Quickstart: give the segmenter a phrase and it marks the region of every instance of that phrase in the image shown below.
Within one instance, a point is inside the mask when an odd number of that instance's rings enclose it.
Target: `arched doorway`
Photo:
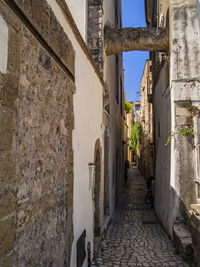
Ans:
[[[104,139],[104,221],[107,215],[108,217],[110,214],[110,202],[109,195],[110,197],[109,190],[110,192],[109,174],[109,135],[107,127],[105,130]]]
[[[96,150],[95,159],[95,173],[94,190],[94,237],[100,237],[100,232],[101,234],[100,227],[100,213],[101,215],[100,206],[100,200],[101,176],[101,154],[99,149]]]

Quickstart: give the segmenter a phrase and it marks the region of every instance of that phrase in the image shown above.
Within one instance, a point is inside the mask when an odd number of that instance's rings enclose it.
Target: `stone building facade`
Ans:
[[[158,27],[169,27],[169,53],[150,53],[150,58],[152,62],[153,92],[154,139],[155,143],[155,164],[156,191],[155,208],[158,216],[165,228],[178,245],[180,250],[186,258],[193,258],[193,250],[196,261],[198,267],[200,263],[199,248],[199,225],[200,225],[198,208],[199,200],[199,118],[200,102],[199,85],[200,67],[198,55],[200,51],[199,46],[200,34],[199,29],[198,10],[196,1],[178,0],[166,1],[161,0],[157,1],[146,1],[146,16],[147,26]]]
[[[126,146],[126,151],[125,160],[128,160],[129,162],[133,162],[133,151],[131,149],[131,138],[133,122],[133,107],[132,109],[132,110],[128,113],[125,114],[126,118],[125,127],[125,134],[124,132],[125,136]],[[132,106],[133,106],[133,102],[131,102],[133,101],[129,102]]]
[[[0,253],[0,266],[61,266],[68,265],[70,260],[73,237],[72,214],[73,210],[73,163],[72,132],[74,127],[73,106],[73,95],[75,91],[74,75],[75,71],[75,54],[72,43],[58,22],[52,10],[46,1],[23,2],[19,1],[0,1],[0,20],[3,37],[1,41],[1,46],[6,52],[1,54],[0,81],[1,110],[0,115],[0,142],[1,146],[0,175],[1,186],[0,191],[0,238],[1,242]]]
[[[134,123],[136,123],[140,122],[141,112],[141,106],[140,101],[135,101],[134,108]]]
[[[141,127],[140,138],[141,147],[140,152],[140,156],[139,167],[140,171],[145,179],[147,179],[152,176],[154,176],[154,165],[153,156],[154,152],[153,139],[153,121],[152,98],[152,64],[150,60],[147,60],[145,66],[140,86],[140,123]]]
[[[136,100],[134,105],[133,118],[133,123],[136,124],[140,123],[141,119],[141,105],[140,101],[138,101]],[[140,154],[140,146],[136,149],[137,150],[133,152],[133,160],[136,165],[139,166]]]

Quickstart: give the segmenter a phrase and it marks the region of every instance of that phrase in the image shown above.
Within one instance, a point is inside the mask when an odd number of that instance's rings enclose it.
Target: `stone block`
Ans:
[[[192,236],[189,228],[186,224],[182,223],[178,223],[173,226],[173,240],[179,252],[180,252],[184,259],[188,260],[192,260],[194,256],[194,252],[192,244]]]
[[[42,214],[45,216],[50,210],[52,210],[55,205],[56,200],[55,199],[53,196],[47,196],[47,195],[31,203],[27,204],[25,208],[22,208],[22,206],[20,206],[17,214],[17,224],[18,228],[17,229],[21,231],[25,230],[27,227],[31,227]]]
[[[0,107],[0,151],[7,151],[12,149],[13,132],[13,112],[7,108],[5,107]]]
[[[1,259],[6,255],[13,249],[15,240],[15,218],[13,215],[13,217],[5,221],[0,221],[0,230],[1,228],[0,235],[0,241],[1,239],[0,246],[0,259]]]
[[[176,125],[178,126],[187,125],[191,125],[191,117],[181,116],[176,116]]]
[[[18,94],[18,90],[19,82],[18,78],[14,75],[9,73],[5,74],[0,74],[0,100],[2,104],[7,106],[14,110],[15,109],[16,109],[15,101],[16,101]]]
[[[193,204],[192,203],[191,208],[196,215],[199,216],[200,216],[200,204]]]
[[[194,213],[191,217],[191,228],[193,244],[195,252],[195,261],[198,267],[200,266],[200,216],[198,216],[195,214]]]
[[[17,180],[16,173],[16,158],[15,154],[10,154],[10,153],[8,154],[2,154],[0,157],[0,189],[1,189],[6,186],[10,185],[14,185]]]
[[[8,68],[9,72],[13,74],[17,77],[19,76],[20,68],[20,36],[18,32],[13,28],[10,28],[9,31],[9,38],[8,55]]]
[[[183,108],[180,107],[176,107],[176,116],[183,116],[190,117],[191,115],[189,111],[188,112],[187,108],[181,107]]]
[[[8,255],[10,256],[7,256],[2,260],[1,265],[3,267],[12,267],[13,265],[14,260],[13,259],[13,255]]]
[[[16,195],[14,191],[7,191],[1,194],[0,195],[0,219],[1,219],[6,216],[14,212],[16,207]]]

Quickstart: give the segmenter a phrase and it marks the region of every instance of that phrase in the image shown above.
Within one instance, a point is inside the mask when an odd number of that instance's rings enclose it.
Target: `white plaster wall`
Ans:
[[[110,108],[110,126],[109,124],[110,132],[110,200],[111,214],[113,213],[115,206],[115,185],[113,186],[113,179],[116,174],[117,169],[116,162],[116,148],[118,145],[120,149],[122,141],[118,135],[117,137],[117,125],[119,129],[122,127],[122,118],[120,112],[120,105],[116,103],[115,90],[117,84],[117,80],[116,73],[116,57],[112,56],[106,57],[105,55],[104,68],[104,79],[107,84],[109,92]],[[103,1],[104,15],[104,23],[110,23],[115,26],[115,1],[110,0],[108,1]],[[122,65],[122,59],[119,58],[119,66]],[[123,68],[121,68],[121,75],[123,80]]]
[[[91,68],[86,61],[76,59],[76,71],[77,75],[76,80],[76,93],[74,97],[75,127],[73,137],[74,159],[74,225],[75,238],[73,246],[71,267],[75,267],[76,253],[76,242],[85,227],[87,236],[87,241],[93,242],[93,209],[92,190],[89,190],[89,172],[88,163],[94,162],[94,151],[95,143],[98,138],[101,140],[101,147],[102,145],[102,131],[101,127],[102,117],[102,88],[95,74],[92,75],[92,71]],[[100,186],[104,186],[102,182]]]
[[[88,14],[87,16],[88,9],[87,4],[88,6],[88,0],[65,0],[70,10],[78,28],[85,42],[87,42],[87,26]]]
[[[115,93],[116,79],[115,66],[116,62],[115,60],[115,56],[111,56],[107,57],[105,55],[104,68],[104,78],[107,84],[109,92],[110,108],[110,122],[109,126],[110,132],[110,164],[109,168],[110,172],[110,195],[110,214],[112,214],[114,210],[115,204],[115,185],[113,185],[113,181],[115,173],[114,166],[115,162],[116,148],[116,127],[114,113],[115,115],[116,106]],[[113,1],[104,1],[104,22],[105,24],[109,22],[113,23],[115,16],[114,14]]]
[[[71,259],[71,267],[76,267],[76,244],[79,237],[85,228],[86,232],[86,245],[89,240],[93,245],[93,207],[92,192],[89,188],[89,170],[88,163],[94,162],[94,148],[96,140],[99,138],[102,146],[102,86],[95,72],[72,32],[61,11],[56,4],[54,0],[48,0],[48,2],[52,8],[58,20],[61,24],[67,35],[72,43],[76,53],[75,62],[75,76],[76,92],[74,96],[74,113],[75,127],[73,133],[74,164],[74,186],[73,209],[74,242],[73,243]],[[87,258],[82,266],[87,267]]]
[[[5,73],[6,73],[7,69],[8,49],[8,27],[6,23],[2,17],[1,15],[0,17],[0,72]]]
[[[170,121],[171,113],[169,106],[170,106],[170,94],[169,87],[166,87],[167,75],[167,71],[168,65],[166,64],[163,68],[159,76],[159,79],[154,90],[154,97],[153,101],[154,109],[155,138],[156,150],[156,159],[155,182],[155,206],[156,212],[164,227],[169,233],[170,225],[170,214],[172,209],[170,200],[172,196],[171,192],[170,181],[170,144],[166,146],[165,145],[170,134],[170,129],[171,125]],[[160,123],[160,137],[158,134],[159,130],[158,127],[158,123]]]

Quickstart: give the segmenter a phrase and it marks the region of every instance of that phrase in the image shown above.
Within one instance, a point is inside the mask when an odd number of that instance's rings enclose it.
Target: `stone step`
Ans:
[[[176,247],[178,251],[183,257],[184,259],[188,260],[192,260],[194,256],[194,252],[192,244],[192,238],[190,230],[188,225],[184,223],[180,222],[182,223],[178,223],[174,224],[173,229],[173,240]]]

